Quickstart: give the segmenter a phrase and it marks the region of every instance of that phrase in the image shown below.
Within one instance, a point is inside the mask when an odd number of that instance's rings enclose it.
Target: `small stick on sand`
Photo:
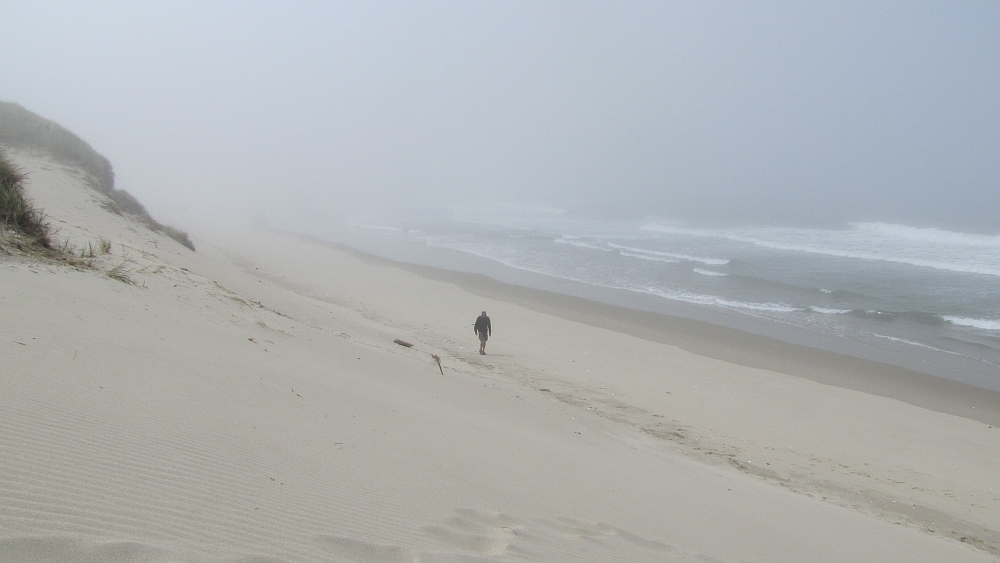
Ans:
[[[431,354],[431,357],[434,359],[438,366],[441,373],[442,376],[443,374],[443,370],[441,362],[440,356],[439,356],[435,354]]]
[[[400,339],[395,339],[394,342],[395,343],[402,346],[409,348],[413,346],[413,344],[407,342]]]

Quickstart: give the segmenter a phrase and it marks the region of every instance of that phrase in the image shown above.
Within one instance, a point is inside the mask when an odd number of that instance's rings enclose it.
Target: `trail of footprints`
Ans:
[[[313,538],[314,547],[318,550],[316,560],[350,563],[471,563],[495,561],[507,561],[642,562],[699,561],[705,563],[724,563],[718,559],[703,554],[695,553],[603,523],[586,522],[566,517],[540,518],[525,521],[500,513],[469,509],[460,509],[444,522],[422,528],[429,542],[438,548],[419,551],[400,545],[375,543],[337,535],[318,535]],[[64,537],[36,537],[0,540],[0,554],[12,561],[33,561],[91,563],[165,563],[185,560],[170,552],[151,545],[133,542],[88,542]],[[287,559],[265,556],[245,556],[221,560],[227,563],[290,563]]]
[[[440,548],[419,552],[397,545],[371,543],[340,536],[320,536],[314,539],[338,561],[348,563],[470,563],[492,561],[546,561],[553,560],[605,562],[682,561],[723,562],[705,555],[686,551],[669,544],[602,523],[586,522],[564,517],[540,518],[524,521],[505,514],[471,509],[457,509],[453,516],[440,524],[425,526],[422,531]]]

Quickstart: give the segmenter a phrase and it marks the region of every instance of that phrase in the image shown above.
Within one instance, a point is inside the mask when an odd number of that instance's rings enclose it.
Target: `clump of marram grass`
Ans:
[[[12,231],[21,238],[23,244],[49,249],[51,248],[50,232],[51,228],[44,214],[34,206],[24,193],[24,181],[27,175],[9,159],[4,151],[0,148],[0,228],[3,232]]]
[[[26,196],[24,189],[26,174],[11,161],[4,151],[0,148],[0,250],[10,254],[3,246],[7,233],[12,235],[12,241],[19,250],[41,257],[55,259],[78,268],[94,269],[94,260],[97,254],[110,254],[112,243],[107,238],[101,237],[96,244],[89,242],[78,250],[67,237],[58,243],[54,243],[52,230],[45,216]],[[127,253],[122,248],[126,259],[106,272],[110,278],[132,285],[136,285],[127,266]]]
[[[121,216],[128,216],[138,221],[151,230],[166,235],[194,252],[195,248],[188,234],[168,225],[164,225],[156,221],[136,198],[126,191],[113,188],[103,193],[109,198],[101,204],[104,209]]]
[[[161,225],[162,229],[161,232],[165,235],[173,239],[190,250],[195,251],[195,247],[190,239],[188,234],[168,225]]]
[[[75,247],[68,238],[65,238],[56,250],[64,255],[73,255],[76,251]]]
[[[118,264],[106,272],[107,276],[118,281],[131,285],[135,285],[134,281],[131,277],[131,271],[127,268],[125,260]]]

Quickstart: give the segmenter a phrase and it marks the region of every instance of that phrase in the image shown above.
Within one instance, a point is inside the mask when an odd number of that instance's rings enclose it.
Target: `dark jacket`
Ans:
[[[481,332],[485,333],[491,336],[491,323],[489,317],[484,315],[480,315],[482,316],[477,317],[474,327],[474,331],[477,335]]]

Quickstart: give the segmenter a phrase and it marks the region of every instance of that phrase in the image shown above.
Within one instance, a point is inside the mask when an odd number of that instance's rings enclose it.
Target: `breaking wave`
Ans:
[[[976,328],[984,330],[1000,331],[1000,320],[979,319],[954,316],[942,316],[943,319],[955,325]]]
[[[620,251],[619,254],[623,256],[636,258],[645,260],[650,261],[655,261],[667,263],[678,263],[682,260],[641,254],[624,251]]]
[[[883,339],[897,342],[919,347],[956,356],[965,356],[957,352],[946,350],[914,341],[896,337],[872,333],[872,336]]]
[[[703,275],[707,276],[718,277],[724,277],[729,275],[726,273],[720,272],[698,268],[693,268],[693,272]]]
[[[815,312],[823,314],[831,314],[831,315],[852,313],[852,309],[840,309],[826,308],[814,306],[810,306],[809,309]]]
[[[621,250],[637,253],[672,258],[679,260],[683,260],[697,262],[709,265],[725,265],[729,263],[729,259],[709,258],[700,257],[652,250],[621,245],[608,242],[608,246]]]
[[[869,260],[903,264],[953,272],[1000,276],[1000,236],[969,234],[929,228],[919,228],[882,223],[855,223],[845,230],[800,229],[792,228],[720,229],[700,229],[650,223],[640,229],[650,232],[725,239],[776,250],[864,260]]]

